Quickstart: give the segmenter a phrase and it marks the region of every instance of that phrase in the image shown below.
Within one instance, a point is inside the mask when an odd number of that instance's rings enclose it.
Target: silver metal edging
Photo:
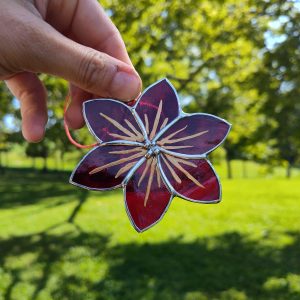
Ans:
[[[131,224],[135,229],[136,231],[140,233],[143,232],[157,224],[157,223],[161,221],[161,220],[164,216],[169,208],[174,197],[174,193],[171,192],[168,186],[165,182],[164,183],[167,189],[169,190],[170,194],[170,198],[168,204],[158,220],[157,220],[149,226],[142,229],[137,226],[134,222],[127,205],[126,191],[127,185],[129,178],[126,183],[126,184],[123,185],[123,193],[125,205],[125,209]],[[157,157],[157,161],[159,168],[159,170],[163,180],[164,181],[163,174],[162,175],[161,170],[158,159]],[[143,162],[141,158],[142,163],[138,166],[140,166],[144,163],[145,159]],[[135,172],[134,170],[133,174]],[[130,178],[132,176],[131,174]]]
[[[146,161],[146,157],[145,156],[141,158],[130,170],[124,179],[122,183],[123,188],[125,185],[126,187],[126,185],[130,179],[139,167]]]
[[[125,107],[132,113],[130,107],[124,103],[120,101],[114,100],[116,99],[104,98],[98,98],[94,99],[88,100],[83,103],[83,109],[82,109],[85,122],[86,122],[87,126],[88,129],[91,133],[96,139],[99,143],[103,143],[104,142],[100,139],[98,137],[93,130],[86,116],[85,107],[87,103],[97,101],[97,102],[111,101],[119,104]]]
[[[149,142],[148,135],[145,128],[143,123],[142,121],[136,112],[135,109],[131,109],[131,111],[137,123],[141,130],[144,137],[146,143]]]
[[[190,201],[195,203],[208,204],[212,204],[219,203],[221,200],[221,196],[222,194],[221,189],[221,185],[220,180],[212,165],[209,160],[204,158],[208,163],[212,169],[213,172],[217,179],[219,186],[219,195],[218,199],[208,200],[210,201],[204,201],[192,199],[181,194],[176,191],[169,181],[163,170],[163,168],[161,164],[160,158],[159,157],[158,162],[159,166],[162,177],[166,185],[171,193],[173,193],[173,195],[182,199]]]
[[[80,161],[76,166],[72,172],[69,179],[69,183],[71,183],[71,184],[88,190],[99,191],[107,191],[114,190],[118,188],[122,187],[122,183],[119,184],[119,185],[109,188],[102,188],[104,189],[94,188],[88,187],[84,185],[82,185],[73,181],[73,178],[76,171],[80,165],[85,159],[88,155],[89,155],[94,151],[98,150],[101,146],[97,146],[84,155]]]
[[[139,232],[143,232],[158,223],[166,213],[174,197],[176,196],[189,201],[197,203],[209,204],[221,202],[222,188],[219,177],[214,168],[206,156],[222,144],[227,137],[230,131],[232,125],[222,118],[210,114],[202,113],[195,113],[189,114],[182,111],[179,102],[179,98],[176,90],[168,79],[164,78],[147,87],[139,97],[133,107],[130,107],[122,102],[112,99],[105,98],[101,99],[95,99],[89,100],[83,103],[83,115],[88,129],[100,144],[100,145],[91,150],[82,158],[73,171],[70,177],[70,183],[76,186],[90,190],[104,191],[113,190],[123,186],[123,194],[125,201],[125,208],[132,226]],[[157,163],[164,184],[171,194],[169,202],[159,219],[154,223],[143,229],[137,227],[132,218],[127,205],[126,192],[126,186],[131,177],[132,177],[138,168],[146,161],[146,157],[142,157],[130,170],[126,176],[120,184],[111,188],[100,189],[87,187],[83,185],[73,182],[74,175],[79,166],[90,153],[102,146],[115,145],[119,145],[138,146],[143,147],[144,143],[122,140],[117,140],[108,142],[104,142],[97,137],[90,124],[86,116],[85,107],[86,103],[94,101],[113,101],[126,107],[133,115],[145,139],[145,143],[149,142],[149,139],[146,130],[142,121],[135,110],[142,96],[151,88],[164,80],[168,82],[168,83],[175,93],[178,105],[178,116],[155,135],[151,142],[156,142],[169,128],[182,118],[197,115],[210,116],[220,120],[228,124],[229,128],[225,136],[220,143],[205,153],[197,155],[189,155],[167,150],[162,147],[158,147],[162,154],[157,154]],[[219,186],[219,199],[208,201],[194,200],[177,193],[164,173],[160,158],[163,153],[187,159],[205,159],[208,163],[217,179]]]
[[[115,146],[121,145],[134,146],[138,146],[143,147],[144,145],[143,143],[131,141],[123,140],[116,140],[114,141],[104,142],[100,144],[101,148],[103,146],[108,146],[112,145],[110,146],[117,145]]]

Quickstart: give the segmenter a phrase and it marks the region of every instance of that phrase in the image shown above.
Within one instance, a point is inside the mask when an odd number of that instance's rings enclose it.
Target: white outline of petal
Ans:
[[[172,84],[167,78],[159,80],[147,87],[139,97],[133,107],[128,106],[122,102],[114,99],[104,98],[93,99],[83,102],[83,115],[88,129],[100,144],[100,145],[91,150],[82,158],[73,171],[70,177],[69,182],[74,185],[85,189],[101,191],[114,190],[120,187],[123,187],[123,195],[125,206],[125,208],[131,224],[139,232],[143,232],[155,225],[161,220],[167,211],[174,197],[178,197],[193,202],[207,204],[220,203],[222,196],[222,188],[220,179],[211,163],[206,156],[220,146],[226,139],[231,129],[232,125],[224,119],[214,115],[203,113],[197,113],[189,114],[182,111],[177,91]],[[188,198],[176,192],[166,177],[163,171],[160,160],[160,155],[157,155],[157,161],[163,182],[171,194],[169,202],[165,210],[161,216],[157,221],[146,228],[142,229],[142,230],[136,226],[131,216],[126,203],[126,185],[133,175],[136,170],[142,165],[146,158],[142,157],[129,171],[121,184],[112,188],[102,189],[95,189],[78,184],[72,181],[72,179],[77,169],[87,155],[101,146],[110,145],[116,145],[143,146],[143,143],[135,142],[124,140],[117,140],[106,142],[104,142],[97,137],[90,125],[85,113],[85,103],[92,101],[104,101],[102,100],[112,101],[123,105],[129,109],[133,115],[145,139],[145,142],[149,142],[148,136],[146,130],[142,121],[135,110],[142,96],[150,89],[164,80],[168,83],[175,93],[178,105],[178,116],[160,130],[155,136],[152,141],[155,142],[176,122],[182,118],[195,115],[211,116],[220,120],[228,124],[229,126],[228,131],[221,142],[207,152],[200,155],[188,155],[167,150],[160,147],[161,152],[186,159],[204,159],[208,162],[216,177],[220,188],[219,199],[210,201],[203,202]]]
[[[205,152],[200,154],[186,154],[178,152],[176,152],[164,149],[163,146],[159,146],[161,151],[171,155],[180,157],[188,159],[199,159],[206,158],[208,154],[212,152],[222,144],[226,139],[230,131],[232,126],[230,123],[223,119],[213,115],[204,113],[199,113],[187,114],[182,112],[181,116],[165,127],[154,137],[153,142],[155,142],[174,124],[178,121],[184,118],[187,118],[193,116],[208,116],[219,120],[227,124],[228,128],[227,132],[224,137],[220,142],[220,143],[215,146],[208,151]]]
[[[163,79],[157,81],[146,88],[143,92],[138,98],[136,102],[133,107],[136,116],[137,115],[139,117],[137,112],[136,113],[136,108],[144,94],[146,94],[150,89],[164,81],[169,85],[174,92],[174,94],[175,94],[178,106],[178,115],[175,119],[171,120],[169,120],[169,123],[164,127],[160,130],[158,132],[154,137],[153,140],[155,139],[156,135],[157,135],[163,130],[171,124],[173,123],[173,121],[177,119],[183,112],[181,108],[181,107],[178,94],[175,88],[172,84],[167,78],[163,78]],[[151,131],[151,128],[149,128],[149,135]],[[142,122],[140,118],[139,118],[140,120]]]
[[[134,111],[132,107],[130,107],[122,102],[117,100],[106,98],[96,98],[98,99],[93,99],[85,101],[83,104],[83,113],[84,119],[88,129],[90,132],[96,139],[100,144],[104,143],[108,143],[109,142],[105,142],[100,139],[93,130],[88,119],[86,115],[86,104],[91,102],[106,101],[111,101],[119,104],[127,108],[129,112],[133,115],[133,117],[137,123],[140,128],[138,128],[142,131],[140,133],[144,136],[144,134],[143,130],[146,130],[143,128],[141,128],[139,123],[136,118]],[[108,141],[111,142],[116,140],[111,140],[113,141]]]
[[[98,188],[94,188],[77,183],[73,181],[73,178],[77,170],[81,164],[86,158],[88,156],[94,151],[98,150],[101,146],[102,147],[104,146],[101,145],[97,146],[85,154],[74,169],[71,174],[69,179],[69,183],[73,184],[72,185],[80,187],[88,190],[99,191],[107,191],[114,190],[116,189],[124,186],[124,183],[127,178],[128,175],[135,166],[139,164],[140,161],[144,159],[144,157],[137,159],[136,165],[134,165],[129,171],[128,169],[127,175],[126,175],[121,183],[113,187],[109,188],[104,188],[100,189]]]
[[[135,229],[137,232],[141,233],[147,230],[155,225],[159,222],[160,222],[168,210],[170,206],[173,199],[174,199],[175,195],[171,192],[170,191],[168,187],[165,183],[163,179],[163,175],[161,174],[162,180],[162,184],[164,184],[166,189],[170,192],[170,196],[168,204],[165,209],[162,213],[159,219],[147,227],[146,227],[143,229],[139,228],[135,223],[131,215],[128,207],[127,204],[126,192],[127,184],[123,187],[123,193],[125,208],[127,214],[129,218],[131,224]],[[161,173],[161,168],[159,166],[159,170]],[[130,178],[127,182],[132,178],[130,176]],[[157,162],[158,164],[158,160],[157,158]],[[140,167],[142,164],[139,166]]]
[[[173,192],[173,195],[183,199],[186,200],[196,203],[207,204],[215,204],[221,202],[222,198],[222,188],[219,176],[217,174],[211,163],[208,159],[202,159],[204,160],[209,164],[217,180],[219,187],[219,195],[218,199],[208,200],[205,201],[192,199],[181,194],[177,192],[173,186],[172,186],[164,172],[160,159],[161,159],[159,154],[158,159],[158,166],[159,166],[162,177],[166,185],[169,189],[172,194]]]

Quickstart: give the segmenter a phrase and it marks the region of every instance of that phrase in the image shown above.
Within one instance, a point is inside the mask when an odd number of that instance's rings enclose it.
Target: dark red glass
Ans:
[[[156,127],[155,133],[157,133],[160,129],[168,124],[174,120],[179,114],[179,106],[177,97],[176,93],[174,89],[167,79],[165,79],[152,86],[144,92],[139,101],[136,108],[136,111],[144,124],[150,135],[152,131],[155,126],[155,121],[157,117],[157,114],[159,114],[159,118],[158,123]],[[161,109],[161,113],[157,111]]]
[[[82,160],[72,175],[70,181],[75,184],[85,188],[92,189],[102,190],[114,188],[120,186],[123,180],[128,173],[130,169],[126,171],[119,176],[117,175],[121,168],[123,168],[129,163],[133,164],[137,162],[142,158],[143,154],[141,149],[141,156],[133,159],[128,159],[134,155],[140,152],[127,153],[124,151],[131,151],[137,148],[136,146],[99,146],[88,153]],[[95,169],[109,164],[119,162],[121,163],[106,167],[102,170],[93,174],[89,174]],[[124,152],[124,154],[118,153],[120,152]]]
[[[195,202],[212,203],[220,201],[221,195],[221,189],[219,181],[210,163],[202,157],[220,145],[227,136],[230,126],[227,122],[217,117],[206,114],[199,114],[185,115],[180,112],[176,91],[168,80],[164,79],[154,84],[143,93],[136,105],[131,107],[115,100],[101,99],[91,100],[84,103],[84,112],[88,127],[100,142],[119,141],[117,145],[102,145],[92,150],[85,156],[71,175],[70,182],[84,188],[98,190],[107,190],[124,186],[126,208],[131,221],[137,231],[144,231],[159,221],[166,211],[172,199],[175,195]],[[153,139],[160,131],[176,119],[175,123],[162,134],[158,139]],[[134,116],[139,116],[145,128],[141,130]],[[144,131],[146,131],[151,142],[145,142]],[[161,164],[156,164],[158,159]]]
[[[99,140],[106,142],[116,140],[126,140],[143,142],[141,131],[129,107],[117,101],[108,100],[102,99],[104,100],[100,100],[96,100],[88,101],[84,103],[84,111],[86,118],[87,123],[90,129]],[[139,132],[139,138],[134,138],[134,136],[138,136],[136,132],[132,128]]]
[[[139,183],[147,164],[149,164],[147,159],[147,161],[143,163],[139,169],[135,172],[133,176],[129,181],[126,187],[126,200],[125,198],[128,213],[134,225],[138,231],[142,231],[153,225],[162,217],[164,213],[167,209],[170,202],[172,198],[172,196],[163,182],[161,176],[159,183],[156,167],[153,176],[152,182],[150,186],[150,192],[145,206],[145,201],[147,192],[147,188],[149,184],[149,180],[151,177],[151,166],[148,167],[148,171],[144,175],[144,179]]]
[[[177,121],[161,136],[157,142],[160,146],[170,151],[190,155],[200,155],[211,151],[223,142],[230,128],[229,124],[223,120],[211,115],[201,114],[196,114],[181,118]]]
[[[219,181],[214,171],[209,163],[204,159],[189,159],[188,162],[194,164],[194,166],[187,165],[180,162],[181,167],[185,169],[189,174],[191,176],[199,183],[204,186],[202,188],[189,178],[181,171],[177,168],[172,165],[164,154],[160,154],[164,157],[164,159],[160,158],[161,165],[164,173],[170,183],[174,189],[179,195],[180,197],[187,198],[194,201],[208,202],[214,202],[220,199],[221,195],[221,190]],[[177,182],[167,165],[166,164],[166,160],[169,165],[178,176],[181,182]]]

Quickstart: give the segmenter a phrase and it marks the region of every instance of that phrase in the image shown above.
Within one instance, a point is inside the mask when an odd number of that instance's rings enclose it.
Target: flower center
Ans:
[[[147,148],[147,152],[145,156],[148,160],[150,158],[158,155],[160,151],[158,146],[157,146],[155,142],[147,142],[144,147],[146,150]]]

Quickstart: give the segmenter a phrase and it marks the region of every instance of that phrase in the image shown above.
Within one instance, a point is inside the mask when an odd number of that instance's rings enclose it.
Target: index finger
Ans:
[[[105,53],[126,63],[132,65],[124,43],[118,30],[107,15],[99,3],[95,0],[79,0],[67,1],[61,0],[59,1],[49,1],[47,13],[47,21],[54,26],[57,30],[70,37],[77,42],[84,45]],[[58,14],[58,10],[61,12]]]

